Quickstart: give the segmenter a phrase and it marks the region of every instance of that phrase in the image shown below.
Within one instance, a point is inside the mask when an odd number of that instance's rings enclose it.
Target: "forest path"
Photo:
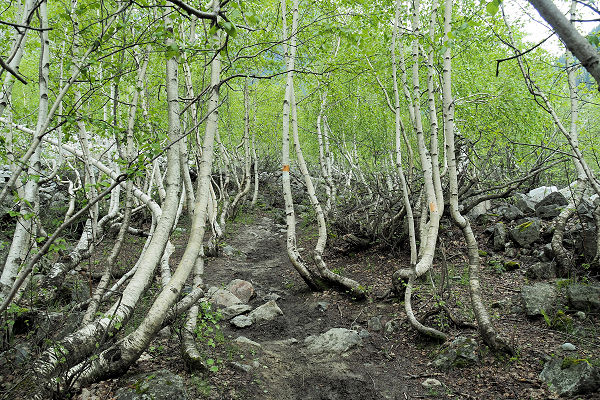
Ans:
[[[271,215],[260,214],[233,224],[222,246],[233,246],[233,254],[213,258],[207,260],[204,277],[207,285],[221,287],[236,278],[251,281],[257,294],[249,303],[255,308],[275,296],[279,296],[276,302],[283,312],[283,316],[238,330],[226,322],[222,323],[225,335],[232,341],[241,335],[258,343],[262,347],[240,346],[230,363],[237,371],[231,398],[262,399],[328,399],[407,399],[423,397],[424,391],[420,384],[421,379],[413,379],[416,372],[410,356],[396,356],[394,352],[400,352],[382,333],[368,332],[360,327],[359,320],[365,328],[365,319],[372,309],[383,314],[385,310],[373,303],[352,301],[347,295],[334,292],[312,293],[301,280],[288,259],[285,246],[285,230],[283,225],[275,223]],[[330,328],[362,329],[362,345],[342,354],[308,354],[304,341],[307,336],[325,334]]]

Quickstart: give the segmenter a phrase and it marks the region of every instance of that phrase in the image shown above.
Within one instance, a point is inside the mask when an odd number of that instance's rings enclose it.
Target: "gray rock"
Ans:
[[[595,207],[590,201],[586,199],[582,199],[581,203],[577,206],[576,212],[578,216],[579,217],[591,222],[594,220],[593,211]]]
[[[446,370],[455,367],[461,367],[476,363],[478,362],[478,347],[477,343],[474,339],[461,336],[459,336],[450,344],[448,348],[443,350],[436,358],[433,362],[433,365],[438,368]]]
[[[567,289],[567,294],[570,305],[576,310],[589,311],[596,311],[600,310],[600,286],[576,284],[570,284]]]
[[[248,312],[252,310],[252,306],[245,304],[237,304],[224,308],[221,312],[223,319],[228,320],[229,320],[237,316]]]
[[[586,359],[554,357],[545,364],[544,368],[539,377],[542,381],[546,382],[551,390],[557,393],[561,396],[571,396],[581,394],[592,393],[600,388],[600,370],[591,365]]]
[[[233,341],[238,345],[239,345],[243,347],[249,347],[262,348],[261,344],[258,343],[249,339],[248,338],[243,336],[239,336]]]
[[[505,225],[502,223],[498,223],[494,225],[493,236],[493,251],[504,251],[507,239],[507,234]]]
[[[222,253],[228,256],[233,256],[235,251],[235,249],[230,245],[226,245],[222,247]]]
[[[238,328],[245,328],[250,326],[253,324],[253,320],[248,316],[244,315],[239,315],[230,320],[231,325],[232,325]]]
[[[215,287],[210,287],[207,293],[209,300],[212,304],[219,308],[225,308],[234,305],[239,304],[243,302],[232,293],[225,289],[219,289]]]
[[[510,204],[501,204],[496,208],[495,212],[501,216],[504,219],[508,221],[512,221],[516,219],[524,217],[524,213],[517,207]]]
[[[316,309],[322,312],[326,311],[328,308],[330,303],[325,301],[321,301],[316,304]]]
[[[517,245],[521,247],[526,247],[539,240],[541,236],[542,225],[540,220],[536,218],[531,218],[522,223],[518,225],[510,231],[510,236]]]
[[[269,293],[263,297],[263,300],[268,301],[277,301],[281,299],[282,298],[279,294],[275,293]]]
[[[358,345],[362,345],[362,339],[356,331],[343,328],[333,328],[328,331],[320,335],[307,337],[304,342],[307,347],[307,351],[312,354],[327,353],[343,353]]]
[[[372,331],[376,331],[376,332],[380,331],[384,328],[383,327],[381,323],[381,316],[375,316],[371,318],[370,318],[367,324],[368,329]]]
[[[491,206],[491,202],[488,200],[481,202],[476,205],[469,211],[467,215],[471,221],[475,221],[479,218],[486,215],[486,213],[490,210]]]
[[[368,330],[364,329],[360,329],[358,333],[360,337],[360,338],[364,339],[370,337],[371,335]]]
[[[250,282],[244,280],[238,279],[234,279],[227,285],[227,289],[238,298],[241,302],[246,303],[253,297],[255,296],[255,292],[253,286]]]
[[[138,374],[133,376],[127,380],[127,386],[120,388],[116,393],[115,399],[119,400],[171,400],[178,399],[185,400],[189,399],[184,381],[182,377],[166,369],[162,369],[154,372]]]
[[[260,306],[251,312],[248,317],[253,321],[251,322],[267,321],[272,320],[281,315],[283,315],[283,313],[274,300],[271,300],[266,303]]]
[[[390,320],[392,321],[388,321],[385,325],[384,331],[386,334],[390,334],[395,332],[399,329],[400,325],[397,320]]]
[[[525,273],[526,276],[531,279],[551,279],[556,277],[556,262],[537,262],[528,268]]]
[[[432,378],[428,378],[421,383],[421,384],[423,388],[428,389],[432,389],[443,386],[442,385],[442,384],[439,380]]]
[[[251,371],[253,367],[252,365],[238,362],[232,362],[231,364],[232,366],[240,371],[245,372],[249,372]]]
[[[534,285],[528,286],[522,286],[521,295],[526,314],[529,316],[535,316],[542,315],[542,311],[549,312],[557,307],[558,295],[555,286],[545,283],[535,283]]]
[[[567,351],[575,351],[577,349],[576,346],[571,343],[568,343],[568,342],[561,345],[561,349]]]
[[[535,202],[528,196],[524,194],[518,193],[514,196],[515,202],[515,206],[525,215],[533,215],[535,212]]]
[[[578,247],[578,251],[583,252],[585,259],[591,260],[595,257],[597,250],[597,237],[596,232],[595,225],[591,224],[585,224],[580,234],[581,240],[581,246],[576,246]]]
[[[553,218],[559,215],[560,211],[566,206],[568,205],[568,201],[562,193],[557,191],[551,193],[545,197],[535,206],[536,214],[540,218]]]

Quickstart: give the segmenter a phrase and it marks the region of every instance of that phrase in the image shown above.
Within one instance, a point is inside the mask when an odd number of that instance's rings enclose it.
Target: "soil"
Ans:
[[[466,336],[479,340],[479,363],[446,371],[437,370],[431,363],[445,346],[420,337],[408,324],[402,302],[390,294],[392,272],[408,263],[407,254],[394,254],[377,247],[361,250],[345,249],[342,240],[333,239],[324,257],[331,269],[356,279],[370,291],[367,300],[359,301],[335,290],[311,293],[288,260],[285,245],[285,228],[276,210],[258,210],[230,222],[222,246],[232,246],[233,254],[206,259],[205,285],[221,287],[237,277],[253,283],[256,295],[248,304],[257,308],[275,295],[284,316],[243,329],[235,329],[226,321],[215,322],[216,314],[209,312],[203,321],[199,345],[214,369],[202,371],[188,371],[181,360],[178,336],[182,326],[173,326],[169,332],[162,332],[125,376],[94,384],[75,399],[113,399],[118,388],[124,386],[131,375],[165,368],[184,376],[190,399],[294,399],[325,400],[350,399],[557,399],[538,378],[545,358],[567,341],[575,344],[582,353],[597,358],[600,342],[599,315],[588,314],[586,321],[579,323],[576,336],[550,329],[542,319],[528,320],[517,306],[520,287],[527,281],[521,270],[506,272],[489,268],[484,255],[481,270],[482,287],[496,327],[518,351],[513,357],[494,356],[480,341],[475,329],[457,326],[431,299],[431,291],[436,290],[457,319],[472,322],[464,268],[466,253],[458,232],[446,227],[440,240],[440,249],[432,281],[420,283],[412,304],[424,323],[443,330],[453,337]],[[332,328],[345,328],[368,332],[361,346],[340,355],[313,355],[305,353],[303,343],[306,337],[323,333]],[[307,260],[316,239],[313,225],[307,217],[300,225],[300,245]],[[185,221],[175,242],[176,250],[171,259],[175,266],[186,242]],[[392,321],[397,325],[393,332],[369,329],[368,320],[379,316],[383,326]],[[234,339],[242,335],[261,344],[260,348],[236,345]],[[427,377],[439,380],[443,386],[426,390],[421,384]],[[577,397],[577,399],[599,399],[598,394]],[[440,285],[442,270],[445,284]]]

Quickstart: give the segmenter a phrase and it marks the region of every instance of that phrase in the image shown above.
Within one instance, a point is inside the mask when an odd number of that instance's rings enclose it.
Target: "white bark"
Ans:
[[[145,317],[137,329],[112,348],[101,353],[97,359],[93,361],[90,369],[85,371],[80,379],[84,382],[123,371],[138,358],[161,327],[169,309],[174,303],[191,271],[194,267],[202,246],[205,230],[208,204],[210,196],[210,177],[212,168],[214,139],[217,131],[220,75],[221,66],[219,53],[216,53],[211,63],[211,93],[201,162],[198,179],[200,180],[196,203],[194,207],[195,212],[186,249],[178,266],[167,286],[163,288]],[[176,104],[178,97],[173,91],[168,89],[169,112],[170,134],[174,134],[179,127],[174,125],[171,118],[178,121],[178,117]],[[167,63],[168,87],[177,87],[176,70],[171,70],[176,64],[176,58],[171,58]],[[217,31],[211,42],[216,49],[220,48],[219,32]],[[220,4],[216,1],[213,5],[213,12],[218,13]],[[172,146],[172,148],[176,154],[179,146]],[[116,351],[121,357],[113,357]],[[173,167],[170,162],[169,168]]]
[[[33,212],[39,200],[38,189],[38,180],[34,176],[41,176],[41,165],[40,160],[41,146],[38,146],[32,154],[29,167],[27,173],[29,177],[24,187],[24,198],[20,206],[20,214],[17,221],[11,244],[4,267],[0,276],[0,303],[3,303],[14,283],[20,267],[24,261],[32,239],[30,235],[34,216]],[[49,68],[49,42],[47,30],[41,32],[40,70],[39,83],[39,102],[38,115],[35,137],[46,124],[48,116],[48,90]],[[48,27],[47,4],[44,0],[40,5],[41,27]]]
[[[292,21],[292,28],[290,42],[289,46],[285,45],[287,76],[285,94],[283,105],[282,142],[282,181],[285,204],[285,208],[287,231],[286,246],[289,258],[292,264],[305,282],[311,289],[315,290],[319,288],[319,284],[317,283],[313,274],[307,267],[301,258],[296,245],[296,224],[294,207],[290,181],[290,134],[289,130],[290,120],[290,104],[293,97],[292,93],[293,89],[293,75],[296,47],[296,33],[298,21],[298,0],[293,0]],[[281,5],[283,21],[283,35],[284,41],[287,37],[286,10],[286,0],[282,0]]]

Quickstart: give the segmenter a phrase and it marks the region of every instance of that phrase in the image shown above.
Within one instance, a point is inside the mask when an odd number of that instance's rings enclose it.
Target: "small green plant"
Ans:
[[[499,260],[494,258],[490,258],[492,259],[488,260],[488,264],[496,274],[502,274],[507,271],[506,270],[504,264]]]
[[[344,271],[344,268],[342,267],[336,267],[332,269],[332,272],[338,275],[343,275]]]
[[[204,397],[209,397],[211,393],[211,388],[210,383],[206,380],[200,377],[193,375],[191,377],[191,382],[196,388],[200,395]]]
[[[571,333],[573,330],[573,321],[572,317],[566,314],[563,310],[559,310],[552,316],[548,315],[548,313],[544,310],[540,310],[541,313],[547,326],[553,329],[567,333]]]
[[[591,366],[592,365],[588,359],[586,358],[565,357],[561,365],[561,369],[567,369],[573,366],[575,366],[579,364],[584,362]]]
[[[202,311],[195,330],[197,339],[205,343],[209,346],[215,348],[217,343],[223,343],[225,340],[224,335],[218,323],[222,318],[220,311],[212,311],[210,302],[202,302],[200,305]]]
[[[284,281],[284,287],[287,289],[292,289],[294,286],[294,282],[290,281],[286,281],[285,283]]]
[[[567,287],[573,283],[573,280],[571,279],[560,279],[556,281],[556,285],[558,289],[562,289]]]

